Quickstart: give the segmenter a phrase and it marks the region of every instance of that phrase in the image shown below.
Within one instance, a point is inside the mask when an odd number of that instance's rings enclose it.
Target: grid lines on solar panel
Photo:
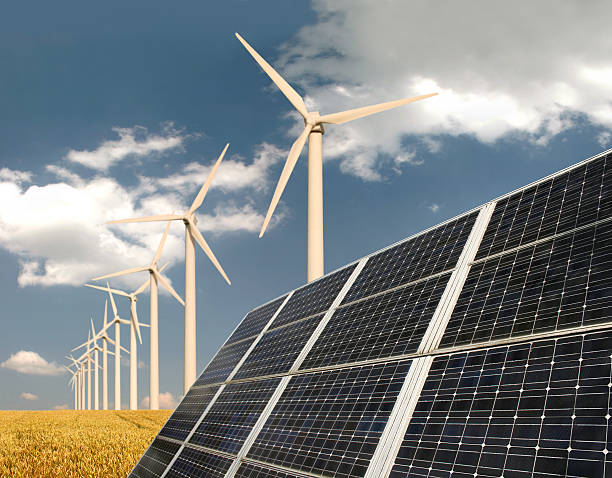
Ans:
[[[295,478],[298,476],[290,473],[276,470],[272,470],[256,464],[248,463],[242,463],[235,475],[234,478]]]
[[[410,360],[355,367],[293,376],[249,451],[247,457],[301,471],[342,478],[363,477],[383,431],[410,365]]]
[[[233,462],[233,460],[210,453],[185,447],[177,458],[165,476],[169,478],[223,478],[225,474]]]
[[[508,346],[435,358],[399,451],[390,477],[466,476],[561,476],[589,478],[608,477],[611,470],[607,451],[612,437],[608,433],[610,413],[612,332],[604,332]]]
[[[180,447],[180,445],[175,443],[156,438],[131,472],[128,478],[159,478],[162,474]]]
[[[451,273],[447,273],[347,305],[337,309],[317,340],[301,366],[302,370],[324,366],[355,362],[416,352],[447,284]]]
[[[280,378],[228,384],[216,400],[190,439],[189,443],[236,455],[280,382]]]
[[[163,427],[159,434],[163,436],[182,441],[186,438],[218,390],[220,386],[211,386],[213,387],[195,388],[191,388]]]
[[[492,216],[475,259],[480,259],[494,254],[601,220],[612,217],[612,157],[608,155],[584,164],[567,172],[516,193],[499,201]]]
[[[475,212],[463,216],[416,237],[403,242],[370,257],[364,268],[359,275],[342,301],[345,304],[364,297],[405,284],[454,268],[461,253],[479,212]]]
[[[290,370],[297,357],[323,317],[323,314],[297,322],[266,332],[233,378],[237,380],[286,372]]]
[[[224,345],[219,351],[194,384],[194,386],[199,386],[223,382],[231,373],[254,341],[256,337],[232,344]]]
[[[276,328],[291,322],[326,311],[331,305],[334,300],[355,268],[357,264],[352,264],[334,273],[330,274],[295,291],[273,322],[270,328]]]
[[[227,344],[236,342],[245,338],[258,335],[263,329],[267,323],[286,298],[286,295],[285,295],[248,313],[227,341]]]
[[[458,300],[441,342],[441,347],[472,343],[608,321],[612,316],[612,222],[605,222],[546,241],[477,263],[473,265]]]

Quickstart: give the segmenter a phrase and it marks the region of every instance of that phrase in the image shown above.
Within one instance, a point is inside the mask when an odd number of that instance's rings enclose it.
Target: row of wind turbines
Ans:
[[[67,356],[72,363],[66,368],[73,374],[70,383],[74,390],[74,409],[92,409],[92,384],[91,373],[93,368],[93,409],[99,409],[98,371],[102,370],[102,409],[108,409],[108,354],[114,355],[114,410],[121,410],[121,377],[120,370],[121,350],[130,355],[130,380],[129,409],[138,409],[138,376],[137,341],[142,344],[140,327],[145,326],[150,328],[150,383],[149,403],[150,409],[159,409],[158,300],[158,284],[161,283],[184,308],[184,394],[196,380],[196,331],[195,242],[199,245],[227,283],[231,285],[230,280],[197,227],[196,211],[202,204],[229,145],[227,143],[189,209],[182,215],[168,214],[110,221],[107,224],[168,221],[152,262],[145,267],[136,267],[96,277],[94,281],[140,272],[148,271],[151,277],[132,293],[111,288],[107,281],[106,287],[89,284],[84,285],[107,293],[112,307],[113,317],[111,321],[107,320],[108,298],[105,304],[103,326],[96,332],[92,319],[88,340],[74,349],[87,348],[78,358]],[[305,128],[292,145],[265,217],[259,236],[261,238],[266,230],[302,150],[308,140],[308,228],[307,281],[310,282],[324,276],[322,159],[322,138],[325,124],[340,124],[433,96],[438,93],[427,94],[321,116],[318,112],[308,112],[302,97],[236,32],[237,38],[304,119]],[[162,274],[168,264],[158,267],[171,222],[182,221],[185,226],[185,300],[181,298]],[[150,324],[139,323],[137,312],[138,297],[148,286],[150,294]],[[130,320],[120,318],[113,294],[127,297],[130,302]],[[120,327],[123,323],[130,325],[130,350],[121,347]],[[114,325],[115,339],[113,341],[106,332]],[[98,362],[98,352],[102,352],[102,366]],[[109,351],[109,344],[114,347],[114,352]]]

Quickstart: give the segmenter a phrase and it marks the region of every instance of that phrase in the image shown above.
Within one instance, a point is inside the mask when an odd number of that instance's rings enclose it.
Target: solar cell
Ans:
[[[403,242],[370,257],[366,265],[343,300],[343,304],[426,277],[454,268],[477,217],[478,213],[473,212],[418,236]]]
[[[278,315],[270,327],[271,328],[276,328],[291,322],[326,311],[330,306],[355,268],[357,264],[352,264],[342,269],[328,275],[295,291]]]
[[[319,367],[379,358],[416,352],[448,281],[450,273],[442,275],[344,306],[337,309],[301,366],[302,370]]]
[[[189,443],[228,453],[237,453],[280,381],[280,377],[266,380],[234,383],[228,384],[207,413],[190,439]]]
[[[305,374],[292,377],[261,431],[249,451],[247,457],[297,470],[335,477],[362,477],[365,472],[401,387],[410,366],[410,360],[387,363]]]
[[[153,442],[130,474],[128,478],[159,478],[180,447],[180,445],[160,438],[156,438]]]
[[[254,341],[256,337],[252,337],[243,341],[223,346],[219,351],[194,384],[194,386],[201,386],[210,384],[223,382],[230,374]]]
[[[539,476],[605,477],[612,471],[610,462],[606,463],[610,438],[608,434],[612,380],[611,373],[612,332],[573,336],[442,356],[435,359],[406,433],[390,476],[394,478],[433,476]]]
[[[601,322],[610,320],[612,313],[612,222],[605,222],[597,225],[574,231],[551,240],[488,259],[473,265],[441,342],[441,346],[453,346]]]
[[[276,470],[272,470],[259,465],[248,463],[243,463],[237,471],[234,478],[299,478],[299,475],[289,473]]]
[[[198,450],[186,447],[182,451],[165,476],[168,478],[223,478],[234,460],[214,454],[202,450]]]
[[[226,343],[229,344],[243,339],[249,337],[258,335],[262,330],[286,298],[286,295],[257,308],[247,314],[243,320],[232,334]]]
[[[289,371],[295,360],[319,323],[324,315],[320,315],[297,322],[275,329],[266,332],[233,378],[237,380],[280,373]]]
[[[567,172],[516,193],[498,202],[476,257],[480,259],[543,238],[612,217],[612,155],[607,155],[586,163]]]
[[[205,409],[211,401],[218,390],[220,386],[213,386],[202,388],[191,388],[163,427],[159,434],[163,436],[182,441],[186,438],[189,433],[193,428]]]

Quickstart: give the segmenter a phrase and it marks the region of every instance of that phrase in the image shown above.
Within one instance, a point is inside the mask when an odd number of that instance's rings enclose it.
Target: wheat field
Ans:
[[[62,478],[126,477],[171,414],[170,410],[150,411],[83,411],[61,410],[57,411],[0,411],[0,477],[31,478],[45,477]]]

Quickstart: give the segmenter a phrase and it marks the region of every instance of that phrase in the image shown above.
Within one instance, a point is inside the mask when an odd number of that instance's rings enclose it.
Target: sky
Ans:
[[[198,214],[199,228],[233,283],[229,287],[200,249],[196,250],[198,375],[247,311],[306,283],[307,156],[302,154],[264,238],[257,236],[289,148],[302,129],[301,118],[233,35],[238,31],[304,98],[308,109],[324,114],[437,91],[438,96],[343,125],[329,125],[323,137],[325,272],[330,271],[611,147],[612,134],[612,38],[609,34],[610,2],[490,2],[372,1],[362,0],[180,2],[138,1],[127,2],[17,2],[5,7],[0,18],[0,266],[0,409],[51,409],[73,407],[65,356],[87,338],[90,317],[102,325],[105,295],[82,285],[95,276],[151,263],[165,223],[109,225],[105,221],[145,215],[186,211],[226,143],[231,144]],[[162,407],[173,408],[181,397],[183,370],[183,310],[168,293],[160,293],[160,387]],[[161,262],[171,261],[165,273],[181,296],[184,292],[184,228],[179,222],[172,224]],[[148,330],[143,329],[143,343],[139,350],[139,405],[148,405]],[[133,291],[148,277],[143,273],[111,281],[113,287]],[[138,302],[139,318],[148,323],[148,294]],[[128,360],[122,367],[123,404],[128,398]],[[128,300],[118,297],[119,315],[129,316]],[[127,346],[128,328],[123,328],[123,345]]]

